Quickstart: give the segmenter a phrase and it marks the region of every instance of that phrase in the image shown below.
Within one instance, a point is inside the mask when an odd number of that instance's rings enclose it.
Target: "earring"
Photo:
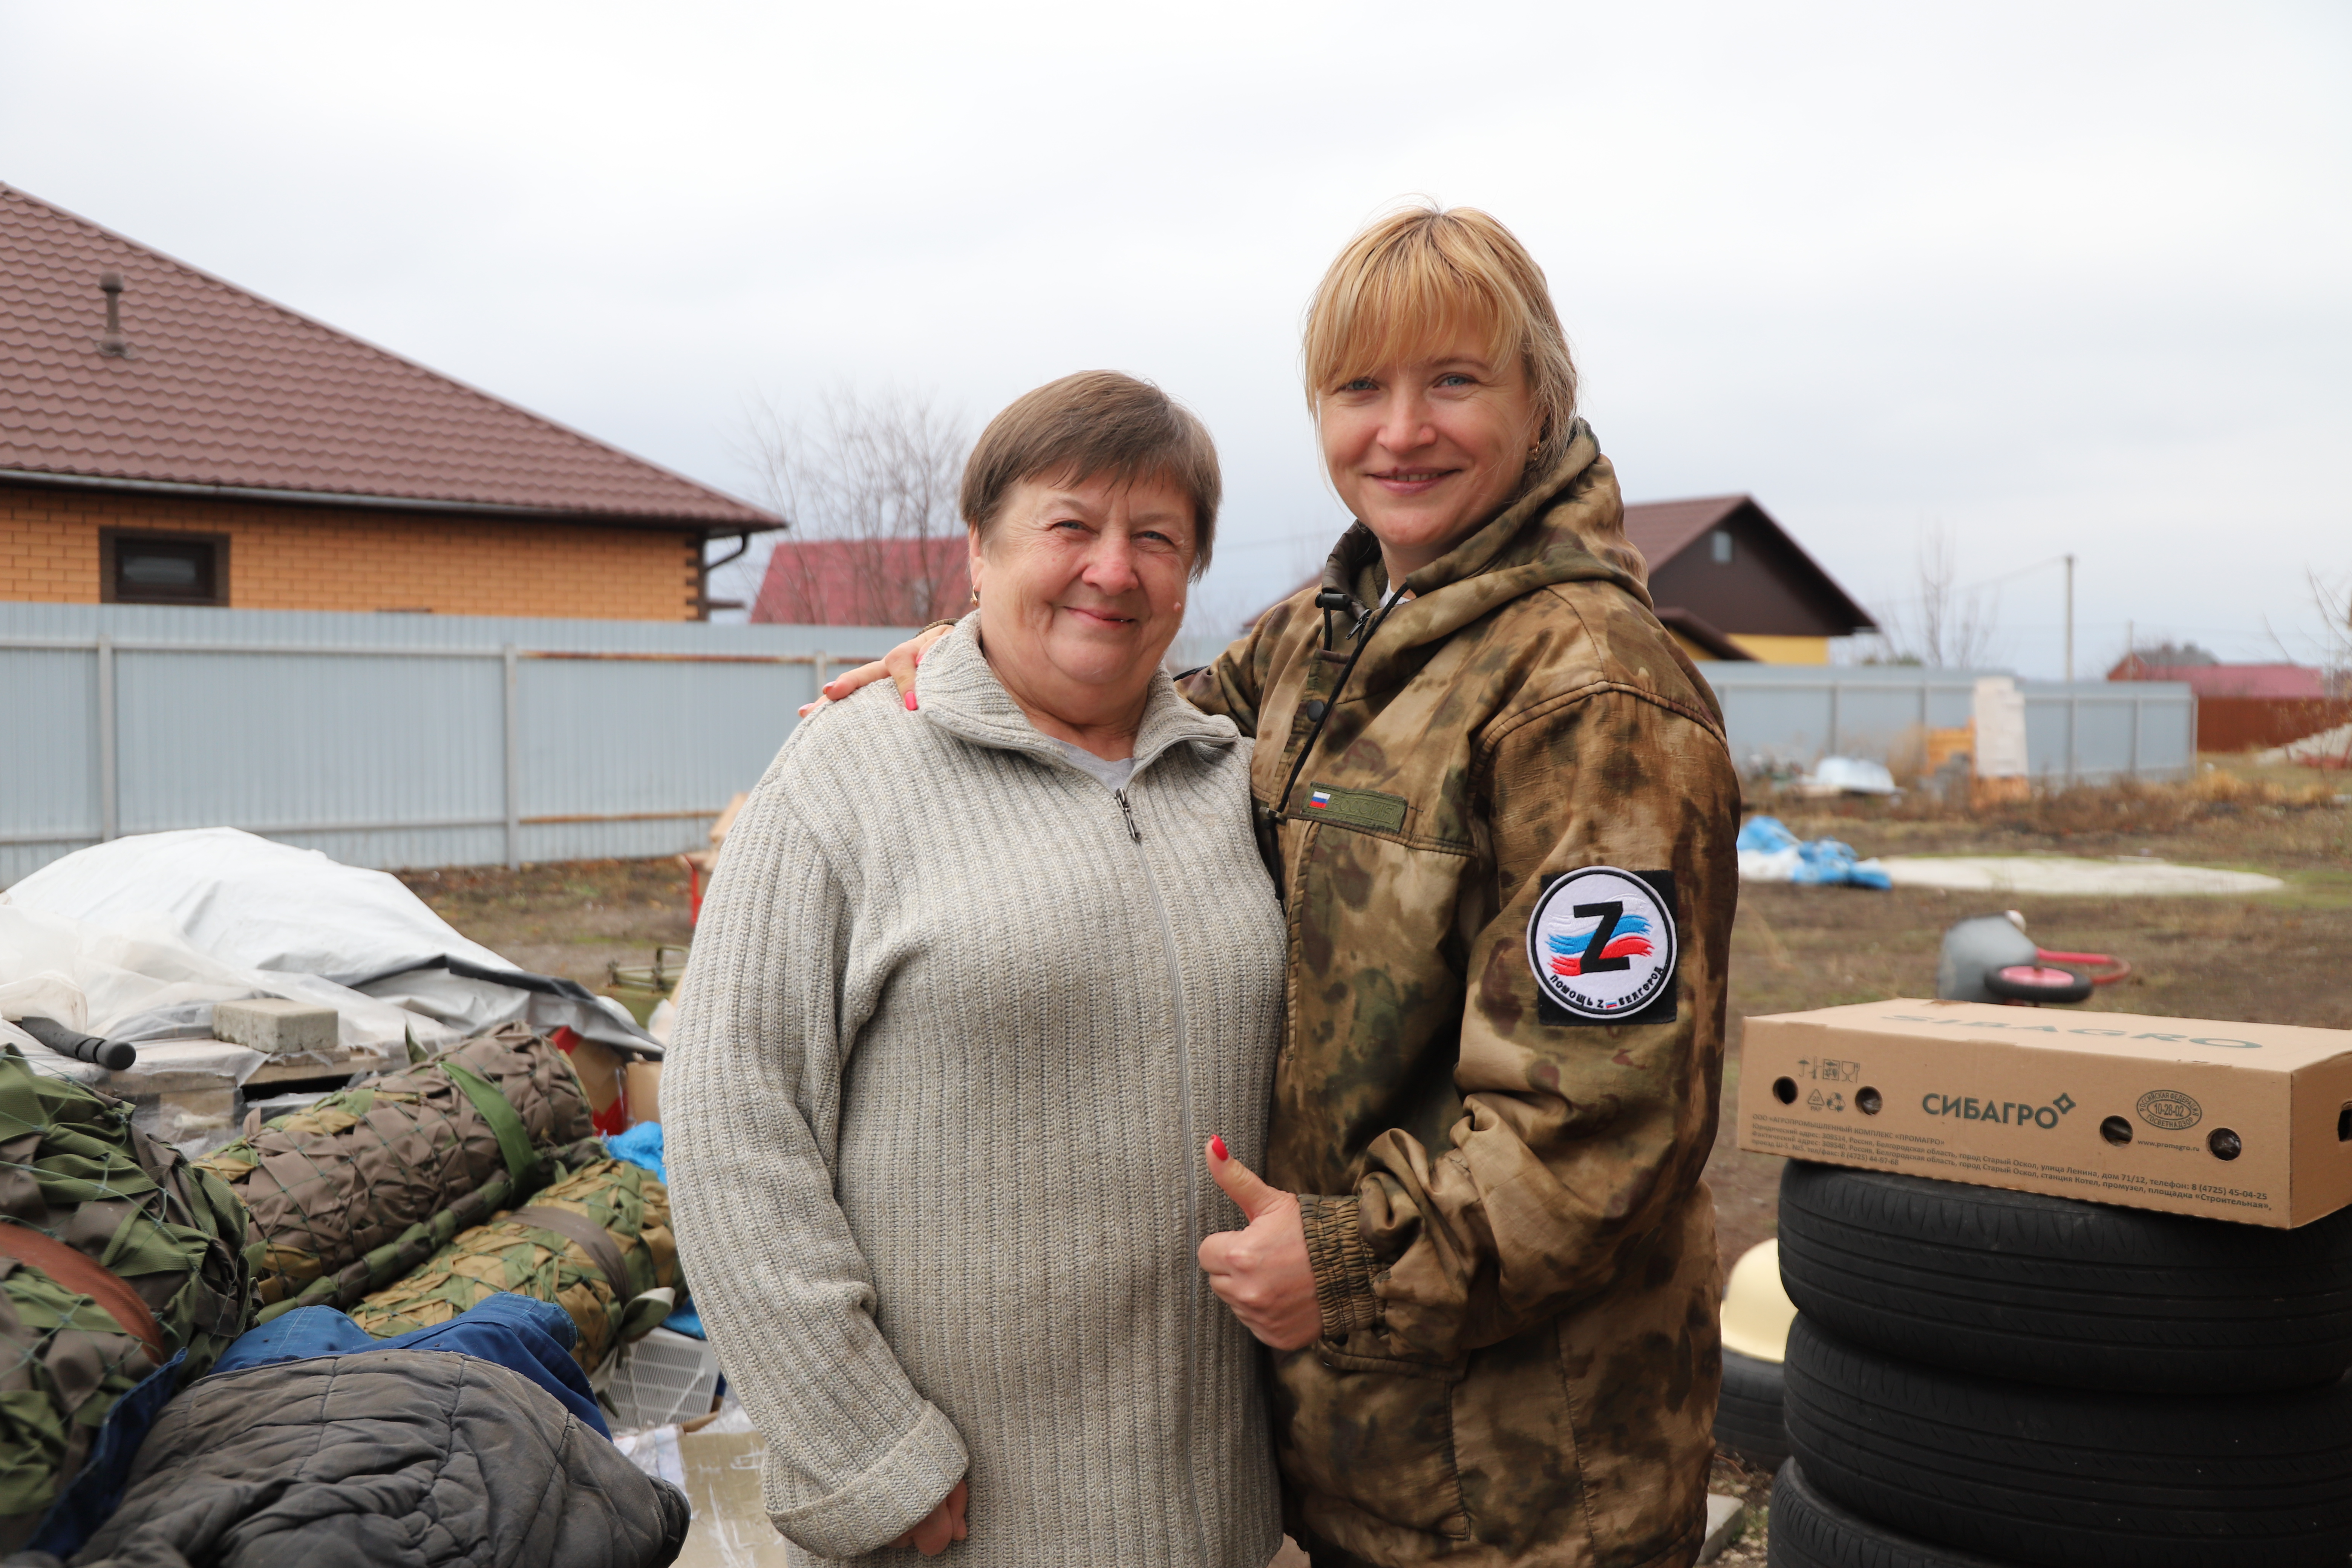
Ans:
[[[976,606],[980,602],[980,597],[976,586],[971,590],[971,604]]]

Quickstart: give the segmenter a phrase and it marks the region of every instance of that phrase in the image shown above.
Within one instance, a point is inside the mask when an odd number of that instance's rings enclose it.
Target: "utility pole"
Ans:
[[[2070,684],[2074,679],[2074,576],[2075,556],[2071,552],[2064,555],[2065,572],[2065,587],[2064,678]]]

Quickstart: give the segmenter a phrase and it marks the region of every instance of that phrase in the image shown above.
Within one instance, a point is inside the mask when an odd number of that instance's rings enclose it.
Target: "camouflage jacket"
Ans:
[[[1689,1563],[1700,1541],[1719,1363],[1713,1202],[1700,1177],[1716,1130],[1736,879],[1737,785],[1714,697],[1653,613],[1612,468],[1580,423],[1568,459],[1528,497],[1406,583],[1415,596],[1381,614],[1378,544],[1360,524],[1339,541],[1320,585],[1356,602],[1327,621],[1310,587],[1276,607],[1185,690],[1258,736],[1252,785],[1289,921],[1286,1035],[1277,1070],[1265,1175],[1300,1195],[1325,1331],[1318,1344],[1274,1359],[1276,1414],[1289,1526],[1322,1563],[1638,1568]]]

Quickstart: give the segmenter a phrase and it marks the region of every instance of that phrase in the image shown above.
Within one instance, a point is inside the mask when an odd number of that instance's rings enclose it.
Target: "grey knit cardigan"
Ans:
[[[1242,1220],[1206,1175],[1200,1147],[1215,1131],[1254,1163],[1262,1151],[1283,1005],[1284,924],[1248,826],[1248,742],[1154,679],[1129,787],[1114,795],[1033,728],[996,679],[976,642],[976,615],[932,648],[921,664],[915,714],[885,682],[816,714],[789,739],[733,825],[699,923],[662,1087],[673,1211],[683,1270],[729,1380],[765,1437],[764,1504],[802,1562],[924,1563],[913,1550],[881,1551],[970,1473],[969,1540],[937,1561],[948,1564],[1262,1568],[1279,1545],[1277,1489],[1253,1340],[1207,1289],[1194,1257],[1199,1241]]]

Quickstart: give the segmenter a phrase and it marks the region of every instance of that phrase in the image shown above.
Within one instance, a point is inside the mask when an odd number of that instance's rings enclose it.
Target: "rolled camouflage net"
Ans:
[[[666,1186],[647,1170],[624,1161],[607,1160],[589,1164],[539,1194],[527,1206],[468,1231],[413,1275],[373,1294],[351,1311],[353,1320],[381,1339],[446,1321],[497,1292],[514,1292],[557,1303],[572,1316],[581,1331],[573,1353],[585,1370],[593,1372],[630,1331],[652,1327],[670,1308],[647,1302],[632,1321],[629,1308],[645,1292],[676,1284],[677,1262]]]
[[[423,1065],[342,1089],[305,1110],[261,1122],[249,1117],[241,1139],[201,1161],[245,1202],[261,1253],[257,1281],[264,1321],[300,1305],[350,1306],[371,1290],[404,1276],[462,1231],[509,1207],[586,1152],[561,1160],[557,1153],[593,1137],[588,1101],[570,1062],[551,1041],[512,1023],[463,1044]]]
[[[121,1397],[183,1350],[182,1382],[201,1375],[249,1321],[253,1306],[246,1215],[225,1184],[131,1127],[131,1106],[68,1079],[37,1074],[12,1046],[0,1054],[0,1352],[8,1358],[0,1376],[0,1554],[30,1538],[43,1513],[83,1467],[108,1413]]]

